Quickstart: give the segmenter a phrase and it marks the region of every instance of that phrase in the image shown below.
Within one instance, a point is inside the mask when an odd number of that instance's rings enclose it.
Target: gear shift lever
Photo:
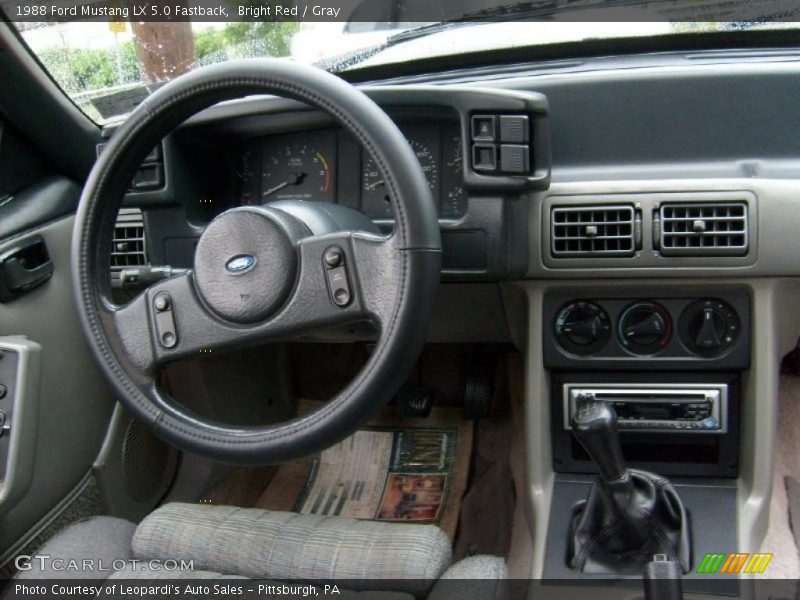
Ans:
[[[573,418],[572,429],[574,435],[592,459],[597,465],[604,480],[608,482],[623,479],[627,472],[624,463],[616,423],[616,412],[604,402],[579,400],[579,404]]]
[[[679,496],[669,481],[653,473],[627,468],[624,464],[614,410],[604,402],[584,399],[576,408],[572,423],[573,434],[596,464],[600,473],[587,498],[575,507],[571,527],[569,564],[575,570],[604,573],[640,572],[653,555],[662,554],[680,564],[683,571],[688,572],[690,565],[690,551],[688,518]]]

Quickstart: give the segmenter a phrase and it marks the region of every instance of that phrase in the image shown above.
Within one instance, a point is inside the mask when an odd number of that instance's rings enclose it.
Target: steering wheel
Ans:
[[[440,278],[441,242],[434,204],[423,171],[406,139],[389,117],[364,94],[342,80],[319,69],[277,59],[253,59],[205,67],[171,81],[143,101],[116,132],[93,167],[83,191],[75,223],[72,250],[72,268],[80,322],[96,362],[124,405],[166,442],[214,460],[243,465],[280,463],[314,454],[345,438],[391,398],[412,368],[424,343]],[[113,304],[108,274],[113,225],[128,185],[145,156],[164,136],[189,117],[217,103],[253,94],[269,94],[296,99],[326,112],[357,139],[378,165],[394,207],[395,227],[390,235],[377,234],[365,216],[337,205],[301,201],[233,208],[219,215],[204,229],[196,248],[192,271],[155,283],[125,306]],[[170,398],[159,381],[159,369],[171,362],[219,349],[231,349],[287,339],[318,328],[367,321],[374,324],[378,338],[368,362],[348,386],[315,412],[274,425],[232,426],[199,416]]]

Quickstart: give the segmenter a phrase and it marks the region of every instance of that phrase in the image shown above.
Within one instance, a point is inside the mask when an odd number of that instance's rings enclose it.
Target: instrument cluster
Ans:
[[[356,208],[375,220],[389,220],[393,218],[392,206],[382,175],[371,156],[351,137],[338,129],[328,128],[274,135],[249,141],[241,155],[237,165],[238,200],[241,205],[266,204],[277,200],[292,199],[341,203]],[[456,219],[466,214],[467,196],[464,186],[462,139],[458,122],[415,123],[399,124],[423,169],[441,219]]]

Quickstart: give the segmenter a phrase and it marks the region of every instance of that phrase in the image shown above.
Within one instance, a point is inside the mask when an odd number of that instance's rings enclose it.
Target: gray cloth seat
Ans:
[[[31,569],[17,574],[20,579],[58,578],[161,579],[252,579],[285,582],[298,581],[335,583],[361,598],[364,593],[381,598],[411,597],[437,599],[456,597],[504,598],[508,592],[506,565],[501,557],[473,556],[452,565],[451,540],[436,526],[371,521],[212,505],[173,503],[157,509],[137,526],[124,520],[108,517],[97,517],[72,525],[50,540],[36,553],[60,559],[62,567],[70,561],[96,560],[93,569],[75,571],[51,568],[53,563],[33,563]],[[465,580],[483,580],[482,586],[463,586]]]

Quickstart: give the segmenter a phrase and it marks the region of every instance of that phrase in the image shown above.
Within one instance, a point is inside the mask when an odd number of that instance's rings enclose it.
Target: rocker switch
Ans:
[[[339,307],[345,307],[351,302],[352,296],[344,253],[342,249],[337,246],[333,246],[325,250],[323,257],[327,282],[331,299],[334,304]]]
[[[177,346],[178,342],[178,336],[177,327],[172,298],[167,292],[160,292],[153,298],[152,305],[154,312],[154,318],[158,340],[161,346],[167,349],[171,349]]]

